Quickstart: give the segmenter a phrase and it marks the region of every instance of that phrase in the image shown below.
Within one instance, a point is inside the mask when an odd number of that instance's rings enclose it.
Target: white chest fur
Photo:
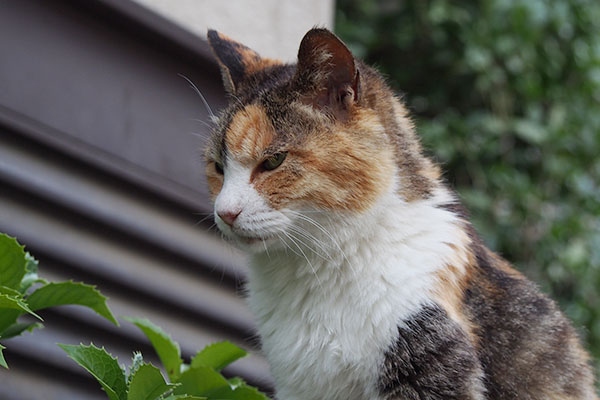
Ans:
[[[359,217],[330,216],[321,219],[309,214],[321,227],[307,222],[303,226],[304,233],[310,229],[315,241],[297,237],[296,244],[289,242],[290,249],[256,255],[253,259],[248,287],[250,306],[257,318],[264,351],[268,359],[275,379],[279,400],[303,400],[320,399],[337,400],[360,399],[378,399],[377,382],[385,352],[395,341],[399,325],[431,300],[431,290],[436,283],[436,272],[443,268],[454,252],[449,244],[457,244],[453,238],[459,238],[457,220],[450,212],[433,207],[441,198],[407,204],[390,192],[374,209]]]

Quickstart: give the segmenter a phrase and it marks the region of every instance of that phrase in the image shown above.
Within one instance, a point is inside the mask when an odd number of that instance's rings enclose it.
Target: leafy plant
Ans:
[[[149,339],[158,355],[171,383],[167,382],[158,368],[144,361],[141,353],[135,352],[128,372],[119,365],[117,360],[104,349],[94,346],[58,344],[68,355],[97,379],[110,400],[268,400],[267,396],[237,377],[226,379],[219,371],[248,353],[229,342],[219,342],[206,347],[194,356],[189,365],[183,362],[179,345],[163,330],[146,319],[124,317],[126,320],[136,325]],[[92,286],[70,281],[57,283],[44,280],[37,275],[38,263],[16,239],[0,233],[0,339],[7,339],[43,326],[40,322],[22,322],[17,320],[26,313],[42,320],[36,311],[53,306],[71,304],[86,306],[118,326],[118,322],[106,304],[107,298]],[[2,352],[6,348],[0,343],[0,365],[8,368]]]
[[[217,400],[268,400],[267,396],[247,384],[239,377],[227,379],[219,372],[231,363],[247,355],[245,351],[229,342],[220,342],[209,345],[192,357],[190,365],[183,362],[179,345],[159,327],[145,319],[124,317],[130,322],[140,328],[152,344],[161,361],[171,383],[167,382],[158,368],[150,364],[144,363],[141,353],[135,352],[128,372],[103,348],[99,348],[93,345],[59,345],[70,357],[94,376],[107,394],[110,400]]]
[[[107,298],[92,286],[81,283],[69,281],[57,283],[44,280],[38,276],[38,261],[25,251],[23,246],[18,243],[16,239],[0,233],[0,339],[4,340],[14,337],[43,326],[41,322],[25,322],[19,321],[19,317],[28,314],[42,322],[42,318],[35,312],[42,309],[60,305],[72,304],[85,306],[93,310],[116,325],[119,324],[106,304]],[[9,368],[2,353],[6,347],[0,344],[0,365]]]

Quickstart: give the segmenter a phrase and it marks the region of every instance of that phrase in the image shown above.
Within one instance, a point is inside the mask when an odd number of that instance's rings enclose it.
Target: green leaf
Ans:
[[[133,376],[140,366],[142,366],[144,362],[143,357],[141,352],[137,351],[133,353],[132,361],[132,365],[129,370],[129,372],[127,378],[128,386]]]
[[[8,369],[8,366],[4,358],[3,353],[2,351],[7,348],[0,344],[0,366],[1,366]]]
[[[7,295],[21,299],[23,298],[23,297],[22,293],[17,290],[10,288],[6,286],[0,286],[0,294],[7,294]]]
[[[546,140],[548,136],[547,130],[537,122],[525,119],[519,119],[515,120],[514,127],[515,132],[519,137],[528,142],[535,144],[539,144]]]
[[[242,378],[238,377],[232,377],[234,378],[230,378],[227,380],[229,384],[232,389],[235,389],[241,386],[246,385],[246,383]]]
[[[268,397],[264,394],[260,392],[255,388],[245,385],[244,385],[235,389],[228,387],[219,388],[208,393],[207,394],[209,398],[219,399],[236,400],[268,400]]]
[[[127,400],[127,394],[126,381],[124,372],[119,365],[117,359],[108,354],[104,348],[100,349],[91,344],[90,346],[81,345],[72,345],[58,344],[69,356],[97,379],[108,396],[110,400]]]
[[[2,339],[6,339],[18,336],[27,331],[31,333],[34,329],[43,328],[43,324],[36,322],[16,322],[11,325],[3,331],[1,333]]]
[[[27,299],[29,306],[34,310],[56,306],[70,304],[86,306],[118,326],[118,322],[109,309],[106,304],[107,297],[103,296],[95,287],[87,284],[69,281],[58,283],[49,283],[35,290]]]
[[[34,283],[38,282],[47,283],[45,280],[39,278],[38,273],[38,262],[30,253],[26,252],[25,255],[26,262],[25,267],[25,273],[21,281],[19,291],[24,294]]]
[[[204,366],[213,368],[216,370],[221,370],[231,363],[247,355],[247,352],[233,344],[227,341],[223,341],[209,345],[199,352],[192,358],[191,363],[192,368],[200,366]]]
[[[127,396],[127,400],[153,400],[166,392],[176,385],[166,383],[159,369],[150,364],[143,364],[135,371],[132,377]]]
[[[162,363],[167,372],[170,380],[175,381],[180,374],[180,370],[182,362],[180,348],[178,344],[166,333],[162,329],[146,319],[140,318],[122,317],[137,326],[145,334],[152,344]]]
[[[211,398],[219,398],[231,400],[270,400],[267,396],[254,387],[250,386],[241,378],[237,377],[228,378],[229,388],[222,387],[211,391],[206,394]]]
[[[15,238],[13,238],[5,234],[0,234],[0,285],[15,289],[19,288],[22,279],[26,272],[26,255],[24,250],[24,246],[19,245]]]
[[[183,394],[185,395],[171,395],[163,399],[166,400],[209,400],[205,397],[202,397],[190,395]]]
[[[0,294],[0,315],[4,311],[1,309],[11,309],[20,311],[20,313],[28,313],[32,315],[41,320],[43,319],[28,307],[27,303],[23,300],[18,297],[5,294]]]
[[[17,322],[18,317],[22,314],[21,310],[12,309],[4,308],[0,308],[0,336],[7,329],[11,326]]]
[[[224,377],[213,369],[209,367],[200,366],[196,368],[190,368],[182,374],[176,382],[182,384],[174,390],[173,394],[187,394],[201,396],[208,395],[209,392],[221,388],[230,388],[229,384]]]

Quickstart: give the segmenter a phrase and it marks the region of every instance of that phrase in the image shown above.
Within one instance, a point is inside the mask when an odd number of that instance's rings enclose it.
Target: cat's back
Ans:
[[[553,301],[541,292],[536,285],[511,267],[507,262],[490,251],[477,240],[472,244],[476,261],[465,287],[463,302],[464,311],[470,320],[475,348],[484,373],[484,383],[489,399],[541,399],[597,399],[593,389],[593,376],[586,353],[581,347],[577,333]]]

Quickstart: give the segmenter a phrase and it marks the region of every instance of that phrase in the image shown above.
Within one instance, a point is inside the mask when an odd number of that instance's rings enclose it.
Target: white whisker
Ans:
[[[309,265],[314,275],[317,280],[318,285],[322,288],[322,285],[319,277],[313,265],[302,249],[300,245],[289,235],[284,231],[282,233],[287,237],[289,238],[291,242],[295,245],[302,254],[302,255]]]
[[[206,214],[202,219],[198,221],[195,225],[198,225],[202,223],[208,219],[212,217],[213,217],[213,213],[206,213]],[[203,213],[196,213],[196,215],[201,215],[205,213]]]
[[[286,249],[286,254],[288,249],[293,252],[293,253],[299,257],[301,257],[301,255],[292,249],[289,245],[285,240],[285,239],[280,236],[282,235],[277,234],[278,239],[283,243]]]
[[[303,244],[316,255],[327,261],[333,261],[329,254],[327,252],[323,244],[319,241],[314,238],[309,232],[298,226],[290,226],[289,229],[293,232],[300,236],[295,238]],[[316,250],[300,239],[302,237],[313,242],[317,247],[319,249],[324,253],[324,255],[320,253]]]
[[[269,252],[268,248],[266,244],[265,239],[261,239],[262,242],[266,253],[268,258],[270,259],[271,258]]]
[[[348,264],[352,270],[356,275],[356,270],[353,265],[347,257],[345,253],[333,235],[319,223],[313,219],[299,212],[289,210],[289,212],[297,217],[302,220],[313,225],[314,226],[327,236],[340,252],[343,258]]]
[[[212,130],[214,127],[210,125],[210,124],[203,120],[195,118],[191,118],[191,121],[202,123],[205,126],[210,130]]]
[[[181,77],[186,80],[199,96],[208,112],[211,119],[211,121],[218,120],[218,119],[214,114],[205,98],[195,84],[188,78],[182,74],[177,74]]]

